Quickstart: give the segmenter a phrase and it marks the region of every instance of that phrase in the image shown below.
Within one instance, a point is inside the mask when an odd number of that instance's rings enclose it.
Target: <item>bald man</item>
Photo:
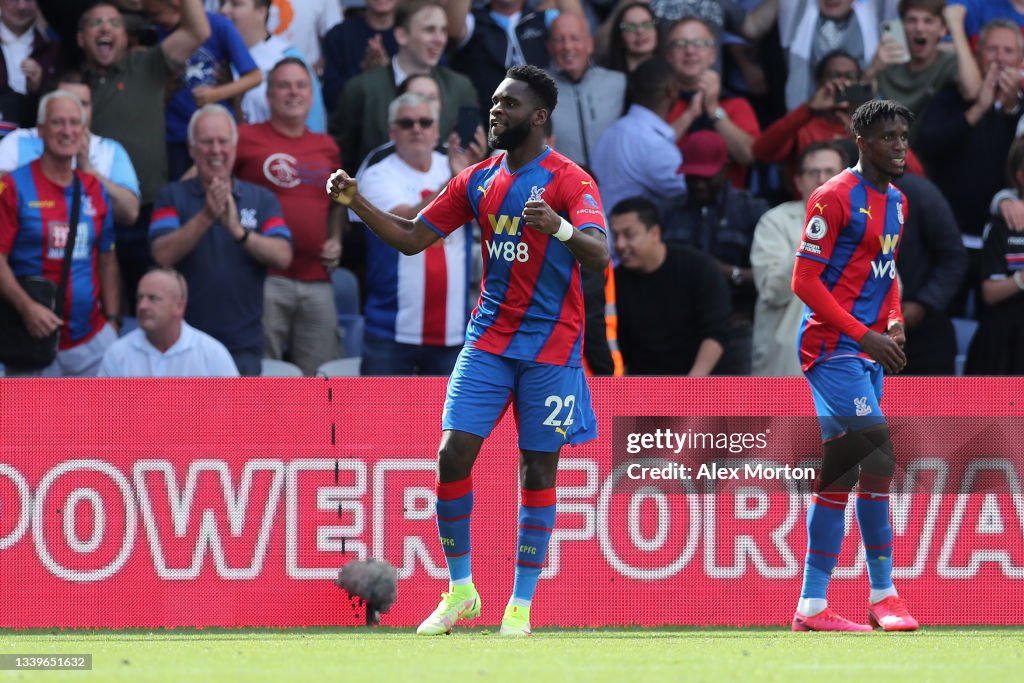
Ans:
[[[622,115],[625,98],[626,79],[624,74],[591,64],[594,43],[586,20],[578,14],[562,13],[551,26],[547,46],[553,62],[548,70],[559,88],[559,105],[551,115],[556,150],[578,163],[590,169],[592,150],[605,129]]]
[[[148,272],[138,283],[136,307],[139,327],[118,340],[107,349],[98,372],[99,377],[236,377],[240,374],[226,347],[211,336],[188,325],[184,320],[188,295],[186,281],[178,271],[170,268],[159,268]]]

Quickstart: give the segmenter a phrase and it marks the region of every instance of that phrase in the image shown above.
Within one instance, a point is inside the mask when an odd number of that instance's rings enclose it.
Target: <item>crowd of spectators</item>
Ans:
[[[447,374],[459,349],[481,270],[480,226],[475,223],[415,258],[392,251],[325,195],[324,183],[334,168],[346,168],[376,203],[409,218],[431,201],[453,175],[484,157],[490,96],[508,67],[528,63],[547,69],[560,88],[548,144],[593,172],[607,217],[616,268],[587,278],[587,368],[596,373],[797,375],[796,332],[803,308],[788,286],[811,192],[857,159],[849,118],[858,105],[874,97],[896,99],[914,112],[906,174],[894,182],[908,198],[897,262],[907,331],[908,374],[954,374],[1004,374],[1024,373],[1024,274],[1024,0],[173,0],[0,0],[0,298],[16,309],[34,337],[61,331],[57,360],[46,368],[5,367],[6,375],[257,375],[265,358],[290,361],[309,376],[350,348],[362,348],[364,374]],[[65,311],[50,311],[26,295],[17,278],[58,275],[66,248],[74,250]],[[341,338],[336,282],[359,282],[366,339]],[[78,228],[67,226],[75,193],[82,202]],[[978,327],[969,352],[960,332]],[[339,266],[357,275],[331,281]]]

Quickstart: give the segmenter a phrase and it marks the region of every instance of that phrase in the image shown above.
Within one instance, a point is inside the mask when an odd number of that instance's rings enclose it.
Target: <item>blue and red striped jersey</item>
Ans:
[[[551,236],[526,227],[521,215],[528,200],[542,198],[554,211],[580,229],[591,227],[607,232],[595,181],[568,158],[549,148],[528,164],[511,174],[503,154],[471,166],[452,179],[444,191],[417,217],[444,237],[475,217],[482,228],[484,271],[481,294],[467,326],[466,344],[508,358],[580,367],[584,312],[580,264],[566,246]]]
[[[870,330],[885,334],[891,321],[901,320],[896,265],[897,250],[907,211],[906,197],[892,184],[881,190],[873,186],[857,172],[847,168],[817,189],[808,202],[806,227],[797,252],[798,266],[794,278],[816,276],[831,296],[813,297],[809,300],[805,289],[800,287],[806,306],[798,337],[798,345],[802,366],[805,371],[822,360],[842,356],[858,356],[871,360],[861,349],[858,342]],[[806,259],[818,265],[810,271],[799,264],[799,259]]]
[[[70,235],[69,221],[74,186],[62,187],[45,176],[37,160],[0,179],[0,252],[7,255],[9,265],[15,276],[41,276],[59,285],[65,252]],[[105,190],[97,178],[84,172],[76,171],[81,183],[82,193],[80,212],[64,306],[61,316],[64,321],[60,334],[59,348],[64,351],[88,340],[104,326],[105,320],[101,309],[98,253],[114,251],[114,231],[113,220]]]

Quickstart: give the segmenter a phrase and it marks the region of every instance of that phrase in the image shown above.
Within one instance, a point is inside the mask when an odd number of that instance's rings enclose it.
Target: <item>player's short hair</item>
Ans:
[[[979,33],[977,44],[977,50],[980,52],[987,42],[988,36],[992,30],[999,29],[1005,29],[1010,31],[1015,34],[1018,50],[1024,52],[1024,35],[1022,35],[1020,26],[1012,20],[1004,18],[997,18],[991,20],[982,27]]]
[[[425,8],[430,7],[438,7],[444,10],[444,7],[436,0],[402,0],[397,6],[395,13],[394,26],[409,30],[412,17]]]
[[[829,140],[811,143],[798,154],[797,167],[797,171],[803,172],[806,159],[811,155],[823,151],[833,151],[839,156],[841,165],[844,167],[848,166],[850,162],[850,158],[846,148],[837,141]]]
[[[858,79],[862,74],[860,64],[855,57],[845,50],[841,49],[836,49],[829,52],[821,58],[815,68],[814,77],[816,83],[822,83],[824,79],[826,70],[829,63],[833,60],[839,58],[845,58],[851,61],[855,66],[856,72]]]
[[[552,78],[541,68],[531,65],[523,65],[509,68],[506,73],[506,78],[524,82],[530,91],[550,113],[556,108],[558,97],[558,87]]]
[[[892,100],[871,100],[858,107],[852,116],[851,124],[856,136],[863,136],[868,130],[881,121],[893,120],[898,117],[903,119],[909,127],[915,116],[908,108],[901,104]]]
[[[1020,189],[1020,184],[1016,176],[1018,171],[1024,170],[1024,137],[1018,137],[1012,143],[1007,156],[1006,172],[1010,187]]]
[[[85,111],[82,102],[79,97],[66,90],[56,89],[43,96],[39,102],[37,114],[37,124],[43,124],[46,120],[46,113],[50,102],[57,99],[66,99],[74,102],[78,108],[83,123],[85,123]]]
[[[946,0],[900,0],[898,7],[898,14],[901,18],[905,17],[906,13],[911,10],[921,10],[942,18],[943,16],[943,9],[947,4]]]
[[[638,218],[648,231],[655,226],[660,224],[658,210],[652,202],[644,197],[637,196],[624,199],[615,204],[611,211],[611,216],[623,215],[629,213],[636,213]]]
[[[627,88],[629,100],[634,103],[651,108],[658,103],[666,86],[676,80],[676,74],[670,65],[663,59],[659,57],[651,57],[638,65],[632,72],[627,75]]]
[[[237,145],[238,137],[238,130],[234,118],[226,108],[219,104],[213,103],[203,106],[195,111],[190,118],[187,128],[187,140],[190,147],[195,143],[195,131],[198,121],[204,116],[216,113],[222,114],[228,120],[231,133],[231,145]]]
[[[438,104],[428,99],[419,93],[411,92],[407,92],[398,96],[389,103],[388,110],[388,123],[391,124],[395,122],[398,116],[399,110],[404,107],[417,107],[423,104],[428,105],[436,122],[439,117],[439,109]]]

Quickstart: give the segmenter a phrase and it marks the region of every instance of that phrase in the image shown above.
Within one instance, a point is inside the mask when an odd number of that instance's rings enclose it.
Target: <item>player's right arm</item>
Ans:
[[[333,200],[352,209],[369,228],[383,241],[406,255],[413,255],[422,251],[442,236],[430,228],[419,218],[409,219],[385,212],[368,201],[358,190],[357,181],[340,168],[330,176],[327,186],[328,193]]]

